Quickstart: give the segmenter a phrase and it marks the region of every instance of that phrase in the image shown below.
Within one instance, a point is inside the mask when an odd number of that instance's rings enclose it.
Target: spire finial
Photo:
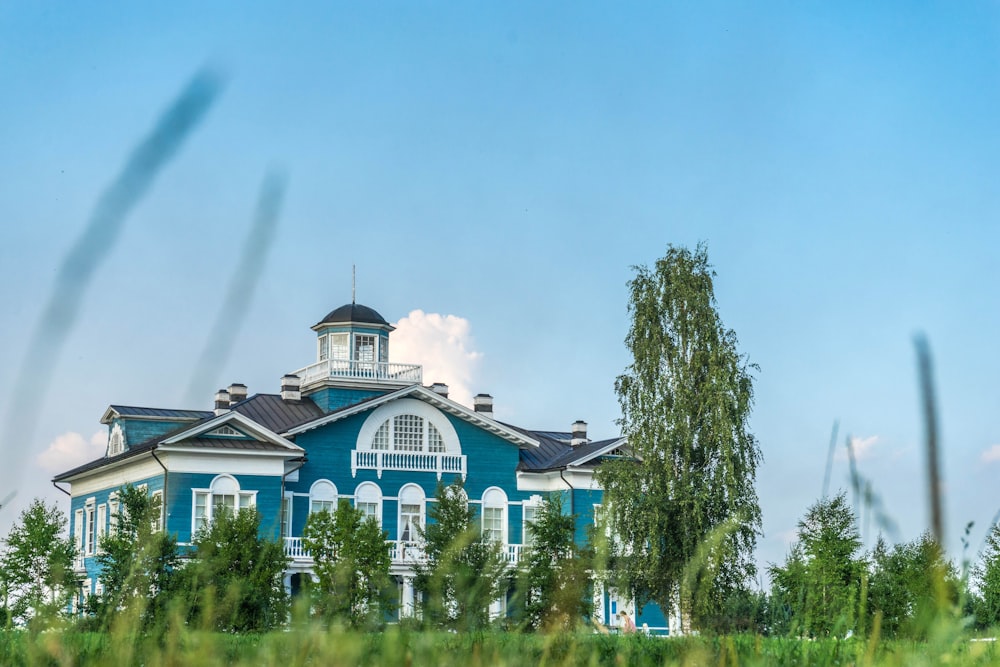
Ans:
[[[356,265],[352,264],[352,305],[356,303]]]

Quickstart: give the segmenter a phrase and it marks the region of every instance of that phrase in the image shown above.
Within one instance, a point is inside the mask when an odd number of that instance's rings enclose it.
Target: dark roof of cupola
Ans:
[[[324,324],[336,324],[352,322],[357,323],[363,323],[389,326],[389,323],[375,310],[369,307],[355,303],[351,303],[339,307],[327,314],[316,326]]]

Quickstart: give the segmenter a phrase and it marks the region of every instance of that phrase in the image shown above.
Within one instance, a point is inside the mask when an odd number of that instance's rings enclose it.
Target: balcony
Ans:
[[[410,565],[426,562],[426,556],[420,543],[401,541],[387,541],[392,565]],[[305,565],[312,565],[312,557],[303,545],[301,537],[285,537],[284,542],[284,553],[295,562]],[[503,544],[502,548],[507,563],[513,566],[519,563],[526,550],[525,546],[521,544]]]
[[[380,479],[384,470],[415,472],[435,472],[439,481],[444,473],[460,474],[465,480],[467,469],[467,456],[457,454],[370,450],[352,450],[351,455],[351,466],[352,476],[356,476],[358,470],[375,470]]]
[[[377,384],[394,384],[402,386],[422,383],[422,369],[420,365],[338,359],[328,359],[295,371],[293,374],[300,377],[302,387],[326,380],[349,380]]]

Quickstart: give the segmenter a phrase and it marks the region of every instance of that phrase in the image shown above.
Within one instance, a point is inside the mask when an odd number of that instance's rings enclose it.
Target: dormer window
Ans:
[[[120,423],[116,421],[109,432],[108,451],[107,456],[111,457],[121,453],[125,450],[125,435]]]

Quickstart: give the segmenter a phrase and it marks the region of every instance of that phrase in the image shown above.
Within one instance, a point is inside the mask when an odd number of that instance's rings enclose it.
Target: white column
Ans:
[[[409,576],[404,576],[403,581],[400,611],[400,617],[403,618],[415,616],[413,578]]]

